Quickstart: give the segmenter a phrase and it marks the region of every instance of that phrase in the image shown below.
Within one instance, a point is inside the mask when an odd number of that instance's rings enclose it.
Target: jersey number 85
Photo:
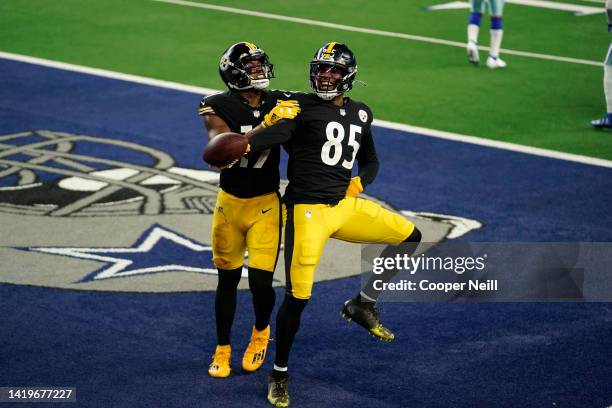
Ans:
[[[324,164],[331,166],[337,165],[343,156],[343,143],[345,136],[345,129],[339,122],[329,122],[326,128],[326,132],[327,142],[324,143],[321,153],[321,158]],[[351,170],[353,166],[356,155],[360,146],[356,139],[356,135],[361,133],[361,127],[350,123],[348,142],[346,147],[349,147],[353,149],[351,159],[350,161],[346,160],[342,161],[342,167]]]

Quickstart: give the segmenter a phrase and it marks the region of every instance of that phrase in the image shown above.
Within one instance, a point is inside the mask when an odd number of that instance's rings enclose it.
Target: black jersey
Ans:
[[[363,103],[347,98],[343,106],[339,107],[331,101],[325,101],[312,94],[293,94],[292,99],[296,99],[300,102],[301,112],[294,121],[286,121],[266,129],[251,138],[252,149],[256,151],[282,141],[289,155],[288,170],[289,183],[285,195],[285,200],[288,204],[309,203],[318,203],[335,204],[345,197],[355,160],[359,165],[359,172],[364,185],[370,183],[374,178],[378,169],[378,162],[371,132],[372,114],[368,106]]]
[[[220,186],[224,191],[241,198],[250,198],[278,190],[280,179],[279,170],[280,148],[277,146],[263,151],[250,153],[230,168],[221,170],[220,181]],[[276,105],[277,99],[286,99],[290,94],[279,91],[262,91],[262,104],[256,108],[251,107],[248,102],[235,91],[228,91],[222,93],[211,95],[202,99],[199,108],[199,114],[203,116],[208,115],[217,115],[225,121],[232,132],[244,134],[261,123],[264,116]]]

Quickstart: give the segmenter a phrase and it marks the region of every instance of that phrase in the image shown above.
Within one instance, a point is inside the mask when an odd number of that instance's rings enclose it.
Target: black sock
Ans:
[[[252,294],[252,298],[255,314],[255,328],[260,331],[266,328],[270,322],[270,318],[275,302],[275,292],[272,286],[273,272],[271,272],[249,267],[249,286]]]
[[[280,370],[273,369],[271,375],[274,379],[279,379],[288,378],[288,372],[287,370],[283,371],[278,371]]]
[[[282,367],[287,367],[289,355],[294,338],[299,328],[301,315],[308,301],[307,299],[298,299],[286,293],[283,303],[279,309],[276,320],[276,348],[275,365]]]
[[[222,345],[230,345],[230,335],[236,307],[237,287],[241,277],[242,267],[232,270],[218,269],[218,283],[216,291],[215,302],[216,327],[217,331],[217,344]]]
[[[364,296],[360,293],[355,297],[363,302],[376,302],[383,290],[374,288],[374,282],[378,280],[384,283],[389,283],[399,271],[395,268],[389,269],[385,268],[384,272],[380,274],[371,273],[367,283],[362,287],[362,293],[366,295]],[[421,240],[422,236],[420,230],[415,226],[411,234],[398,246],[387,246],[382,252],[380,256],[382,258],[392,258],[401,251],[410,255],[414,254]],[[383,285],[377,285],[380,287]]]

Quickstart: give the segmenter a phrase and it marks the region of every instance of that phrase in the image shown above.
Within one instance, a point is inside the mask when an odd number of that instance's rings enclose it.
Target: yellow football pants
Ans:
[[[297,204],[293,206],[288,206],[285,235],[285,264],[287,283],[287,293],[298,299],[309,299],[314,281],[314,273],[322,254],[326,242],[329,237],[356,243],[380,243],[397,245],[407,239],[414,230],[414,225],[401,215],[397,213],[386,209],[374,202],[359,198],[347,197],[334,206],[323,204]]]
[[[248,248],[248,266],[267,271],[274,272],[278,256],[282,223],[281,218],[281,207],[279,194],[275,192],[251,198],[239,198],[219,189],[212,225],[212,237],[213,261],[218,268],[229,270],[242,267],[244,263],[245,249]]]

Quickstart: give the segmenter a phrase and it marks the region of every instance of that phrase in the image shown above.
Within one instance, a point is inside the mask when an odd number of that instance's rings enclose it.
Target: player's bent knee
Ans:
[[[226,269],[226,270],[242,268],[243,264],[243,258],[238,259],[230,256],[219,255],[217,256],[213,256],[213,262],[217,268],[222,269]]]
[[[309,300],[311,298],[312,284],[308,285],[309,284],[301,284],[292,282],[292,287],[290,295],[297,299],[305,300]]]
[[[397,232],[397,236],[400,238],[398,242],[402,242],[403,239],[411,234],[417,227],[400,214],[391,211],[387,211],[384,218],[384,221],[387,226],[388,227]]]
[[[420,243],[422,239],[422,234],[420,230],[415,226],[410,234],[404,241],[405,242]]]
[[[290,283],[287,287],[288,288],[287,293],[296,298],[301,299],[310,299],[313,285],[313,281],[309,279],[296,279],[293,277]]]

